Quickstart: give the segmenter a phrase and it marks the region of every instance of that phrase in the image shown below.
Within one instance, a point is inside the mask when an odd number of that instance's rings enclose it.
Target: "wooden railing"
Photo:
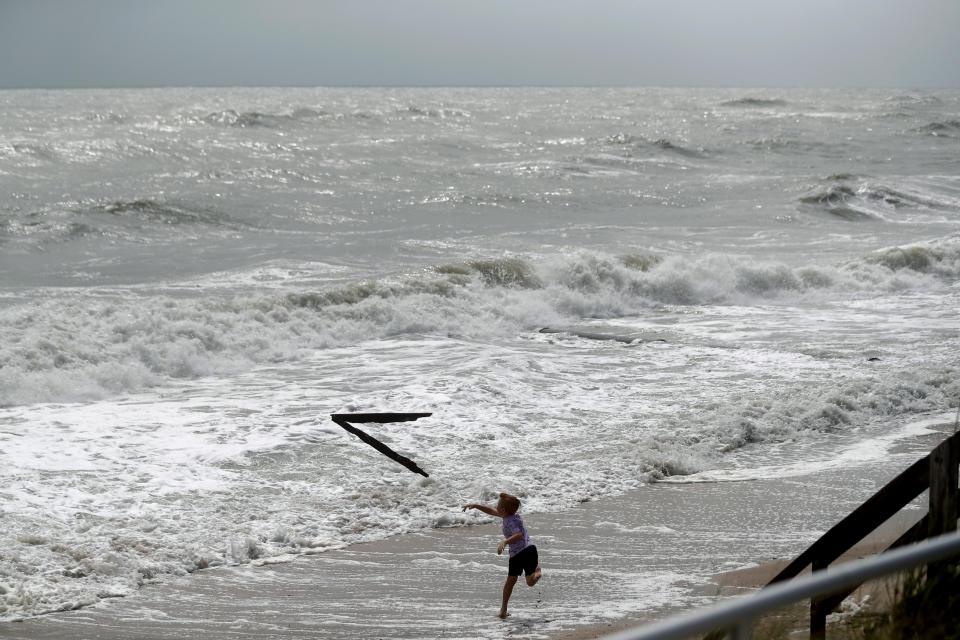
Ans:
[[[924,565],[930,566],[960,558],[960,532],[954,532],[898,549],[846,563],[829,571],[822,571],[784,581],[755,592],[725,599],[711,606],[694,610],[654,623],[625,630],[609,636],[603,636],[604,640],[685,640],[707,633],[706,638],[719,638],[727,636],[734,640],[751,640],[753,622],[786,606],[827,593],[832,593],[864,582],[915,569]]]
[[[768,585],[791,579],[810,566],[814,572],[823,570],[898,511],[929,489],[929,509],[927,514],[909,530],[889,546],[888,550],[956,530],[958,517],[958,468],[960,464],[960,433],[955,433],[940,444],[927,456],[917,461],[827,532],[781,571]],[[810,612],[810,640],[825,640],[826,616],[860,585],[854,585],[832,595],[812,598]],[[937,565],[931,565],[931,570],[937,570]]]

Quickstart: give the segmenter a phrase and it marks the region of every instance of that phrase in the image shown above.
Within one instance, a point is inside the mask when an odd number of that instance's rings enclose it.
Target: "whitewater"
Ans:
[[[931,421],[953,419],[960,399],[960,91],[675,89],[276,89],[0,91],[0,621],[81,607],[200,569],[312,554],[402,533],[477,521],[456,507],[509,491],[523,498],[525,513],[552,512],[655,482],[783,476],[844,465],[873,465]],[[418,422],[370,426],[370,432],[429,471],[429,479],[409,473],[337,427],[330,413],[375,411],[433,413]]]

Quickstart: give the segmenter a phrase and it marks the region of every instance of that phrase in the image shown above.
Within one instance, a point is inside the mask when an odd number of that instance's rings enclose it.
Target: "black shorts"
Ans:
[[[537,549],[535,545],[530,545],[509,559],[508,576],[520,576],[522,572],[529,576],[534,573],[539,563]]]

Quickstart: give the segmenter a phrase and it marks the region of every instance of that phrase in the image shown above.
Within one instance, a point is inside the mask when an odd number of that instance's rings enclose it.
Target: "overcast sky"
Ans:
[[[0,0],[0,88],[59,87],[402,85],[555,85],[893,87],[960,87],[960,0],[238,0]]]

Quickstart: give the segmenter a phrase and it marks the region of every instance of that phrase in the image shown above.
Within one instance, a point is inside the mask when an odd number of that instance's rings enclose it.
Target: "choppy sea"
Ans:
[[[0,90],[0,621],[82,606],[193,570],[290,554],[314,553],[400,533],[476,521],[456,507],[509,490],[523,498],[525,512],[557,511],[659,480],[785,476],[837,465],[878,464],[898,440],[932,418],[953,417],[960,395],[960,91],[666,89],[318,89]],[[431,473],[426,479],[395,464],[330,422],[331,412],[432,412],[428,419],[365,428]]]

